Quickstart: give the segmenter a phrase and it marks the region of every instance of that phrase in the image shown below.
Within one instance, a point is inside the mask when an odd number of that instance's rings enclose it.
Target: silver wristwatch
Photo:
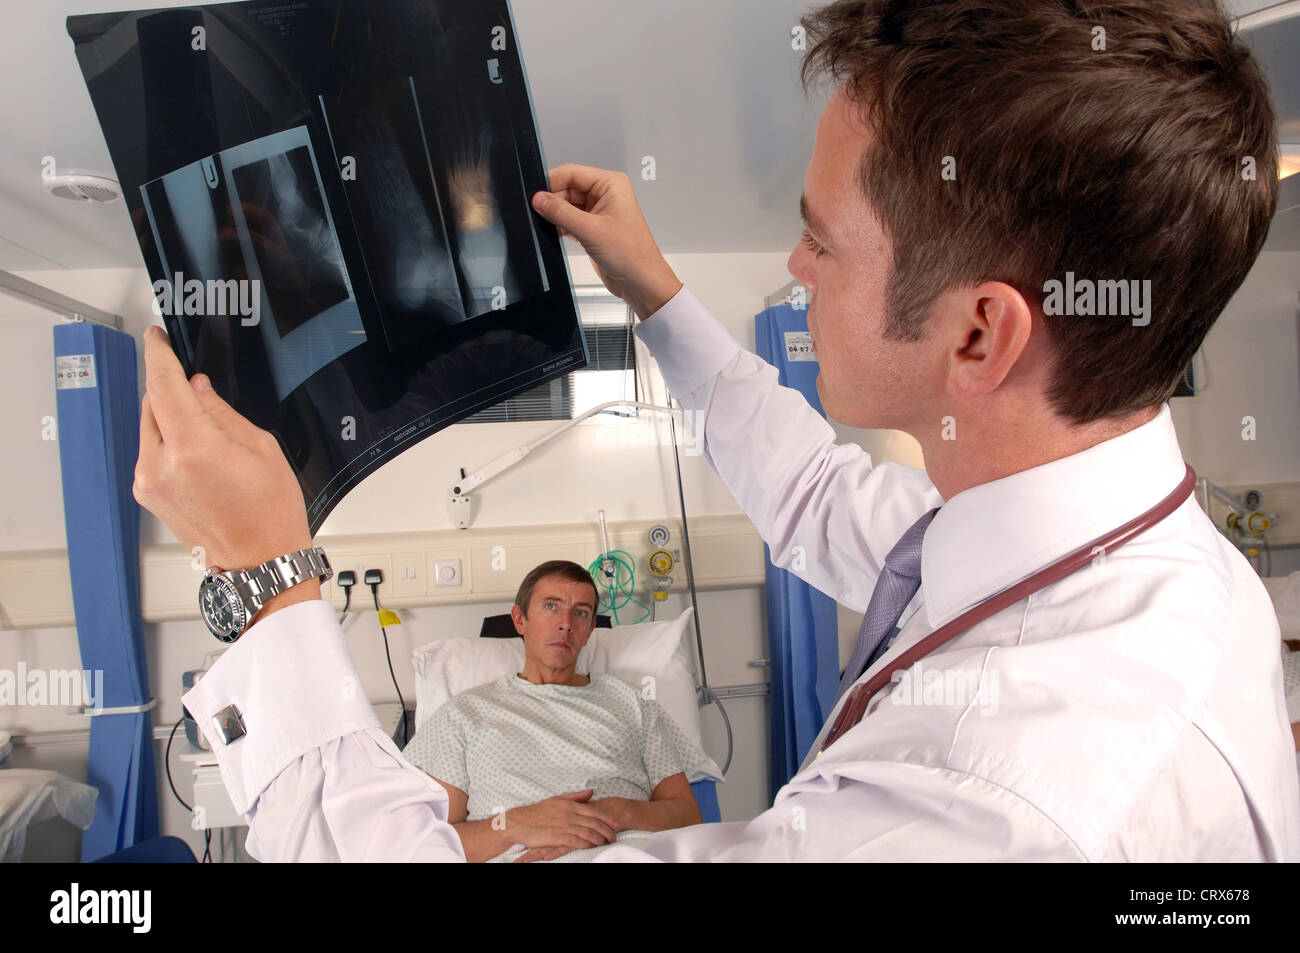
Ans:
[[[250,619],[274,596],[301,582],[318,577],[324,581],[332,577],[333,571],[322,547],[312,547],[275,558],[250,569],[227,572],[214,568],[207,568],[199,590],[199,606],[205,624],[218,640],[228,643],[236,641],[247,627]]]

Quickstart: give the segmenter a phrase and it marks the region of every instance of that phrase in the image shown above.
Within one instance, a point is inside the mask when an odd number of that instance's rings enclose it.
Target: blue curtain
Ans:
[[[771,688],[770,786],[772,796],[795,774],[832,708],[839,679],[837,607],[833,599],[808,585],[792,573],[772,565],[770,550],[766,548],[766,592]],[[818,413],[824,414],[815,386],[818,369],[807,328],[806,311],[787,304],[767,309],[755,317],[757,354],[778,369],[780,384],[798,390]]]
[[[139,509],[132,492],[139,433],[139,399],[135,342],[131,336],[104,326],[76,322],[54,327],[57,422],[69,563],[82,669],[103,672],[101,705],[106,708],[141,706],[150,700],[139,593]],[[95,860],[159,833],[151,711],[91,716],[87,782],[99,790],[94,820],[83,836],[82,860]]]

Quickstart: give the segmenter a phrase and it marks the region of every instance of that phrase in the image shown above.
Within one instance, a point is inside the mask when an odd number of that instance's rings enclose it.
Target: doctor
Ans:
[[[1277,622],[1259,579],[1184,492],[1186,471],[1166,401],[1203,338],[1257,258],[1276,202],[1274,117],[1263,79],[1211,0],[1096,3],[1086,19],[1062,4],[953,0],[906,5],[850,0],[811,13],[805,79],[828,66],[841,82],[822,115],[801,201],[806,230],[788,265],[811,295],[808,317],[820,364],[819,391],[828,414],[852,426],[906,430],[922,444],[926,470],[875,463],[856,446],[836,446],[831,428],[763,362],[737,344],[662,259],[624,174],[562,165],[533,208],[583,244],[609,289],[631,303],[674,395],[705,415],[704,450],[783,564],[803,566],[800,576],[866,616],[831,719],[805,765],[758,819],[662,832],[642,851],[614,845],[607,860],[1300,860],[1300,801],[1281,693]],[[249,852],[262,860],[462,860],[443,790],[402,758],[378,726],[331,608],[310,578],[275,597],[184,701],[211,740],[236,807],[250,819]],[[198,377],[187,383],[162,333],[146,334],[147,384],[135,494],[189,546],[205,545],[210,564],[240,570],[311,545],[300,491],[275,441],[231,410]],[[869,694],[862,689],[930,634],[983,603],[991,612]],[[999,608],[985,600],[1082,547],[1085,564]],[[1167,511],[1125,542],[1088,546],[1165,503]],[[1258,177],[1242,176],[1244,156],[1255,157]]]

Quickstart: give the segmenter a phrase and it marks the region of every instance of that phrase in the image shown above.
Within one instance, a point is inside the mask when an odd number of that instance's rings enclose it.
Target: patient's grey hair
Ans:
[[[546,577],[557,576],[568,582],[579,582],[591,585],[593,592],[593,613],[599,602],[598,590],[591,574],[583,567],[573,562],[565,560],[553,560],[542,563],[529,572],[522,582],[515,598],[515,603],[526,617],[534,589],[539,581]]]

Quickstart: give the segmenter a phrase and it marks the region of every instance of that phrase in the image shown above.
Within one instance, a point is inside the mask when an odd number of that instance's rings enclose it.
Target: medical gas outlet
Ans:
[[[651,553],[648,560],[649,568],[654,578],[652,583],[654,591],[653,598],[660,601],[666,600],[668,592],[672,584],[672,578],[669,574],[673,568],[675,560],[672,554],[665,550],[659,549]]]

